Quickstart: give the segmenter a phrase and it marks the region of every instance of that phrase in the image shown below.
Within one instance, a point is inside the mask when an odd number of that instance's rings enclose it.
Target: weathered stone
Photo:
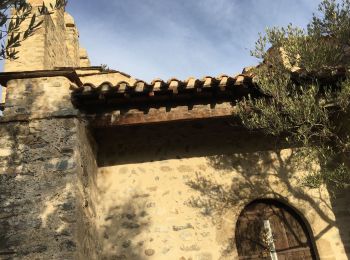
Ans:
[[[173,230],[175,231],[179,231],[187,229],[191,229],[195,228],[191,225],[193,224],[188,223],[184,226],[173,226]]]
[[[145,251],[145,255],[150,256],[154,255],[155,254],[155,250],[153,249],[146,249]]]
[[[70,240],[67,240],[63,241],[60,245],[60,250],[65,251],[67,250],[68,251],[74,252],[76,249],[76,243]]]
[[[135,229],[140,228],[140,225],[138,223],[128,222],[123,222],[121,226],[124,228],[129,229]]]
[[[171,107],[156,107],[144,112],[130,110],[126,115],[116,110],[110,118],[114,123],[123,120],[125,125],[112,128],[96,127],[94,116],[87,116],[73,105],[72,92],[81,83],[70,77],[52,76],[11,79],[7,84],[5,111],[0,124],[0,257],[11,259],[141,259],[147,256],[153,259],[209,260],[216,259],[238,259],[235,244],[235,233],[238,217],[246,205],[257,199],[277,199],[290,206],[304,220],[311,237],[317,236],[316,245],[320,259],[346,259],[350,252],[349,227],[348,192],[344,192],[335,199],[329,196],[327,189],[313,190],[302,188],[297,181],[305,172],[290,164],[291,149],[280,149],[275,140],[259,134],[236,129],[228,118],[232,113],[232,105],[227,103],[187,107],[173,103]],[[104,82],[111,82],[100,88],[108,89],[122,82],[127,82],[125,96],[132,95],[140,90],[137,80],[118,72],[102,73],[96,68],[76,68],[82,65],[89,65],[87,53],[79,47],[78,34],[73,18],[60,9],[51,16],[42,17],[42,28],[20,47],[21,56],[18,64],[6,60],[6,71],[15,71],[47,69],[63,66],[73,66],[82,83],[90,83],[98,86]],[[204,83],[214,84],[213,93],[197,88],[195,93],[210,101],[206,94],[215,95],[220,80],[207,77]],[[130,123],[140,123],[148,117],[149,122],[163,122],[135,127]],[[246,78],[241,75],[235,79],[235,83],[243,83]],[[170,87],[180,86],[179,81],[171,80]],[[224,113],[215,113],[218,109],[212,106],[222,106]],[[205,118],[207,114],[216,115],[210,121]],[[195,89],[197,80],[191,79],[192,85]],[[40,0],[28,0],[37,4]],[[249,74],[251,70],[247,69],[243,72]],[[158,82],[159,88],[164,83]]]
[[[70,211],[75,209],[75,206],[73,202],[66,202],[61,205],[60,206],[61,209],[65,211]]]
[[[213,260],[212,254],[210,253],[201,253],[197,255],[196,258],[196,259],[201,260]]]
[[[125,241],[122,243],[123,248],[127,248],[130,247],[131,243],[131,241],[129,240]]]
[[[65,176],[67,169],[79,171],[78,167],[69,160],[58,166],[63,174],[59,176],[53,172],[57,164],[50,163],[47,158],[54,159],[59,153],[58,151],[61,145],[67,147],[70,133],[65,132],[63,126],[75,119],[60,119],[58,120],[46,120],[18,123],[10,123],[6,125],[0,125],[0,135],[9,137],[7,142],[0,146],[0,150],[9,144],[20,145],[23,139],[32,142],[23,149],[12,149],[10,157],[4,157],[5,165],[12,165],[0,174],[0,197],[1,219],[7,221],[0,224],[0,230],[6,243],[0,243],[5,246],[6,252],[13,251],[14,258],[26,255],[31,259],[38,257],[42,259],[73,259],[73,255],[82,247],[76,239],[78,228],[75,224],[80,221],[85,231],[90,225],[82,219],[88,217],[83,213],[83,209],[76,206],[76,202],[80,198],[76,196],[80,180],[72,175]],[[78,143],[73,141],[70,145],[72,151],[77,150]],[[46,141],[37,141],[39,135]],[[83,230],[85,239],[90,239]],[[34,242],[44,241],[37,246]],[[72,152],[68,157],[75,157]],[[28,134],[28,129],[32,130]],[[11,239],[16,236],[16,240]]]
[[[67,170],[68,166],[68,160],[64,160],[60,162],[59,162],[56,167],[58,169],[56,170],[62,171]]]
[[[198,245],[194,244],[190,245],[183,245],[179,248],[183,251],[199,251],[201,249]]]

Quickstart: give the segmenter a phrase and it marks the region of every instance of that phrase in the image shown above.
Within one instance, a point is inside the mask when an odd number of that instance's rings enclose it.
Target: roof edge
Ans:
[[[78,86],[82,86],[83,84],[80,79],[75,70],[71,68],[66,69],[61,68],[57,70],[46,70],[28,71],[8,72],[4,72],[0,73],[0,84],[5,88],[8,82],[8,81],[16,79],[42,78],[43,77],[57,77],[61,76],[67,78],[78,85]]]

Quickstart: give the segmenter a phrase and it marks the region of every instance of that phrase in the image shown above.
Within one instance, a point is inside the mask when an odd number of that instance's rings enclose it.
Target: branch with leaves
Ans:
[[[319,13],[314,15],[306,30],[290,25],[285,28],[277,28],[267,29],[266,33],[260,37],[256,43],[256,47],[251,54],[263,61],[254,71],[257,83],[261,92],[270,98],[260,99],[249,98],[238,104],[238,113],[244,125],[250,129],[261,129],[269,135],[280,136],[288,136],[286,141],[294,146],[299,144],[300,163],[309,164],[316,162],[321,166],[317,169],[310,167],[310,171],[302,183],[310,187],[317,187],[322,184],[333,185],[337,187],[344,187],[350,185],[350,166],[348,160],[350,153],[350,88],[350,0],[344,0],[340,3],[335,0],[323,0],[319,6]],[[320,83],[319,76],[332,77],[340,67],[345,71],[345,76],[333,84],[327,85]],[[309,75],[309,81],[295,83],[292,76],[296,73]]]
[[[43,2],[41,6],[35,7],[23,0],[5,0],[0,2],[0,42],[1,46],[0,53],[0,60],[8,59],[10,60],[14,60],[18,58],[18,52],[17,48],[21,46],[21,43],[33,35],[36,30],[39,29],[42,24],[43,20],[38,18],[42,16],[51,15],[56,10],[63,8],[67,4],[67,0],[56,0],[55,4],[50,4],[49,8]]]

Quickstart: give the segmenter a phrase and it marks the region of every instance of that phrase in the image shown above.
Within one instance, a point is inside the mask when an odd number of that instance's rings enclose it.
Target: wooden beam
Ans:
[[[188,107],[180,107],[174,108],[169,110],[169,108],[151,109],[147,112],[136,110],[132,110],[125,112],[119,112],[101,115],[88,116],[90,122],[93,127],[98,128],[117,126],[128,125],[151,124],[165,122],[194,120],[214,118],[227,117],[233,116],[234,108],[231,106],[212,108],[208,105],[203,105],[199,106],[195,106],[193,109],[189,110]]]
[[[6,72],[0,73],[0,84],[5,87],[6,87],[8,81],[16,79],[25,79],[34,78],[53,77],[57,77],[61,76],[67,78],[78,85],[79,87],[83,85],[80,79],[76,73],[73,69],[62,69],[60,70],[43,70],[33,71],[11,72]]]

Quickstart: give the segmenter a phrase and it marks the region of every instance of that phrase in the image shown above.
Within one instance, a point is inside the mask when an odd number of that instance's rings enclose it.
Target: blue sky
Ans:
[[[216,76],[222,73],[232,75],[241,71],[243,67],[256,64],[256,60],[250,56],[249,51],[253,48],[259,32],[263,32],[266,27],[279,26],[284,26],[291,22],[296,25],[305,27],[321,0],[98,0],[70,0],[67,9],[74,17],[80,33],[81,45],[87,49],[93,65],[107,64],[110,68],[122,71],[138,78],[149,81],[158,77],[165,79],[173,77],[184,79],[190,76],[201,77],[208,75]]]
[[[231,75],[241,71],[243,67],[256,64],[256,60],[250,56],[249,51],[253,48],[259,32],[263,32],[266,27],[279,26],[284,26],[291,22],[296,25],[304,27],[309,22],[313,12],[317,10],[320,0],[98,0],[70,0],[68,10],[75,18],[80,34],[81,44],[87,49],[93,65],[107,64],[111,68],[125,72],[137,78],[148,80],[159,77],[165,79],[173,77],[184,79],[190,76],[201,77],[208,75],[216,76],[223,73]]]

